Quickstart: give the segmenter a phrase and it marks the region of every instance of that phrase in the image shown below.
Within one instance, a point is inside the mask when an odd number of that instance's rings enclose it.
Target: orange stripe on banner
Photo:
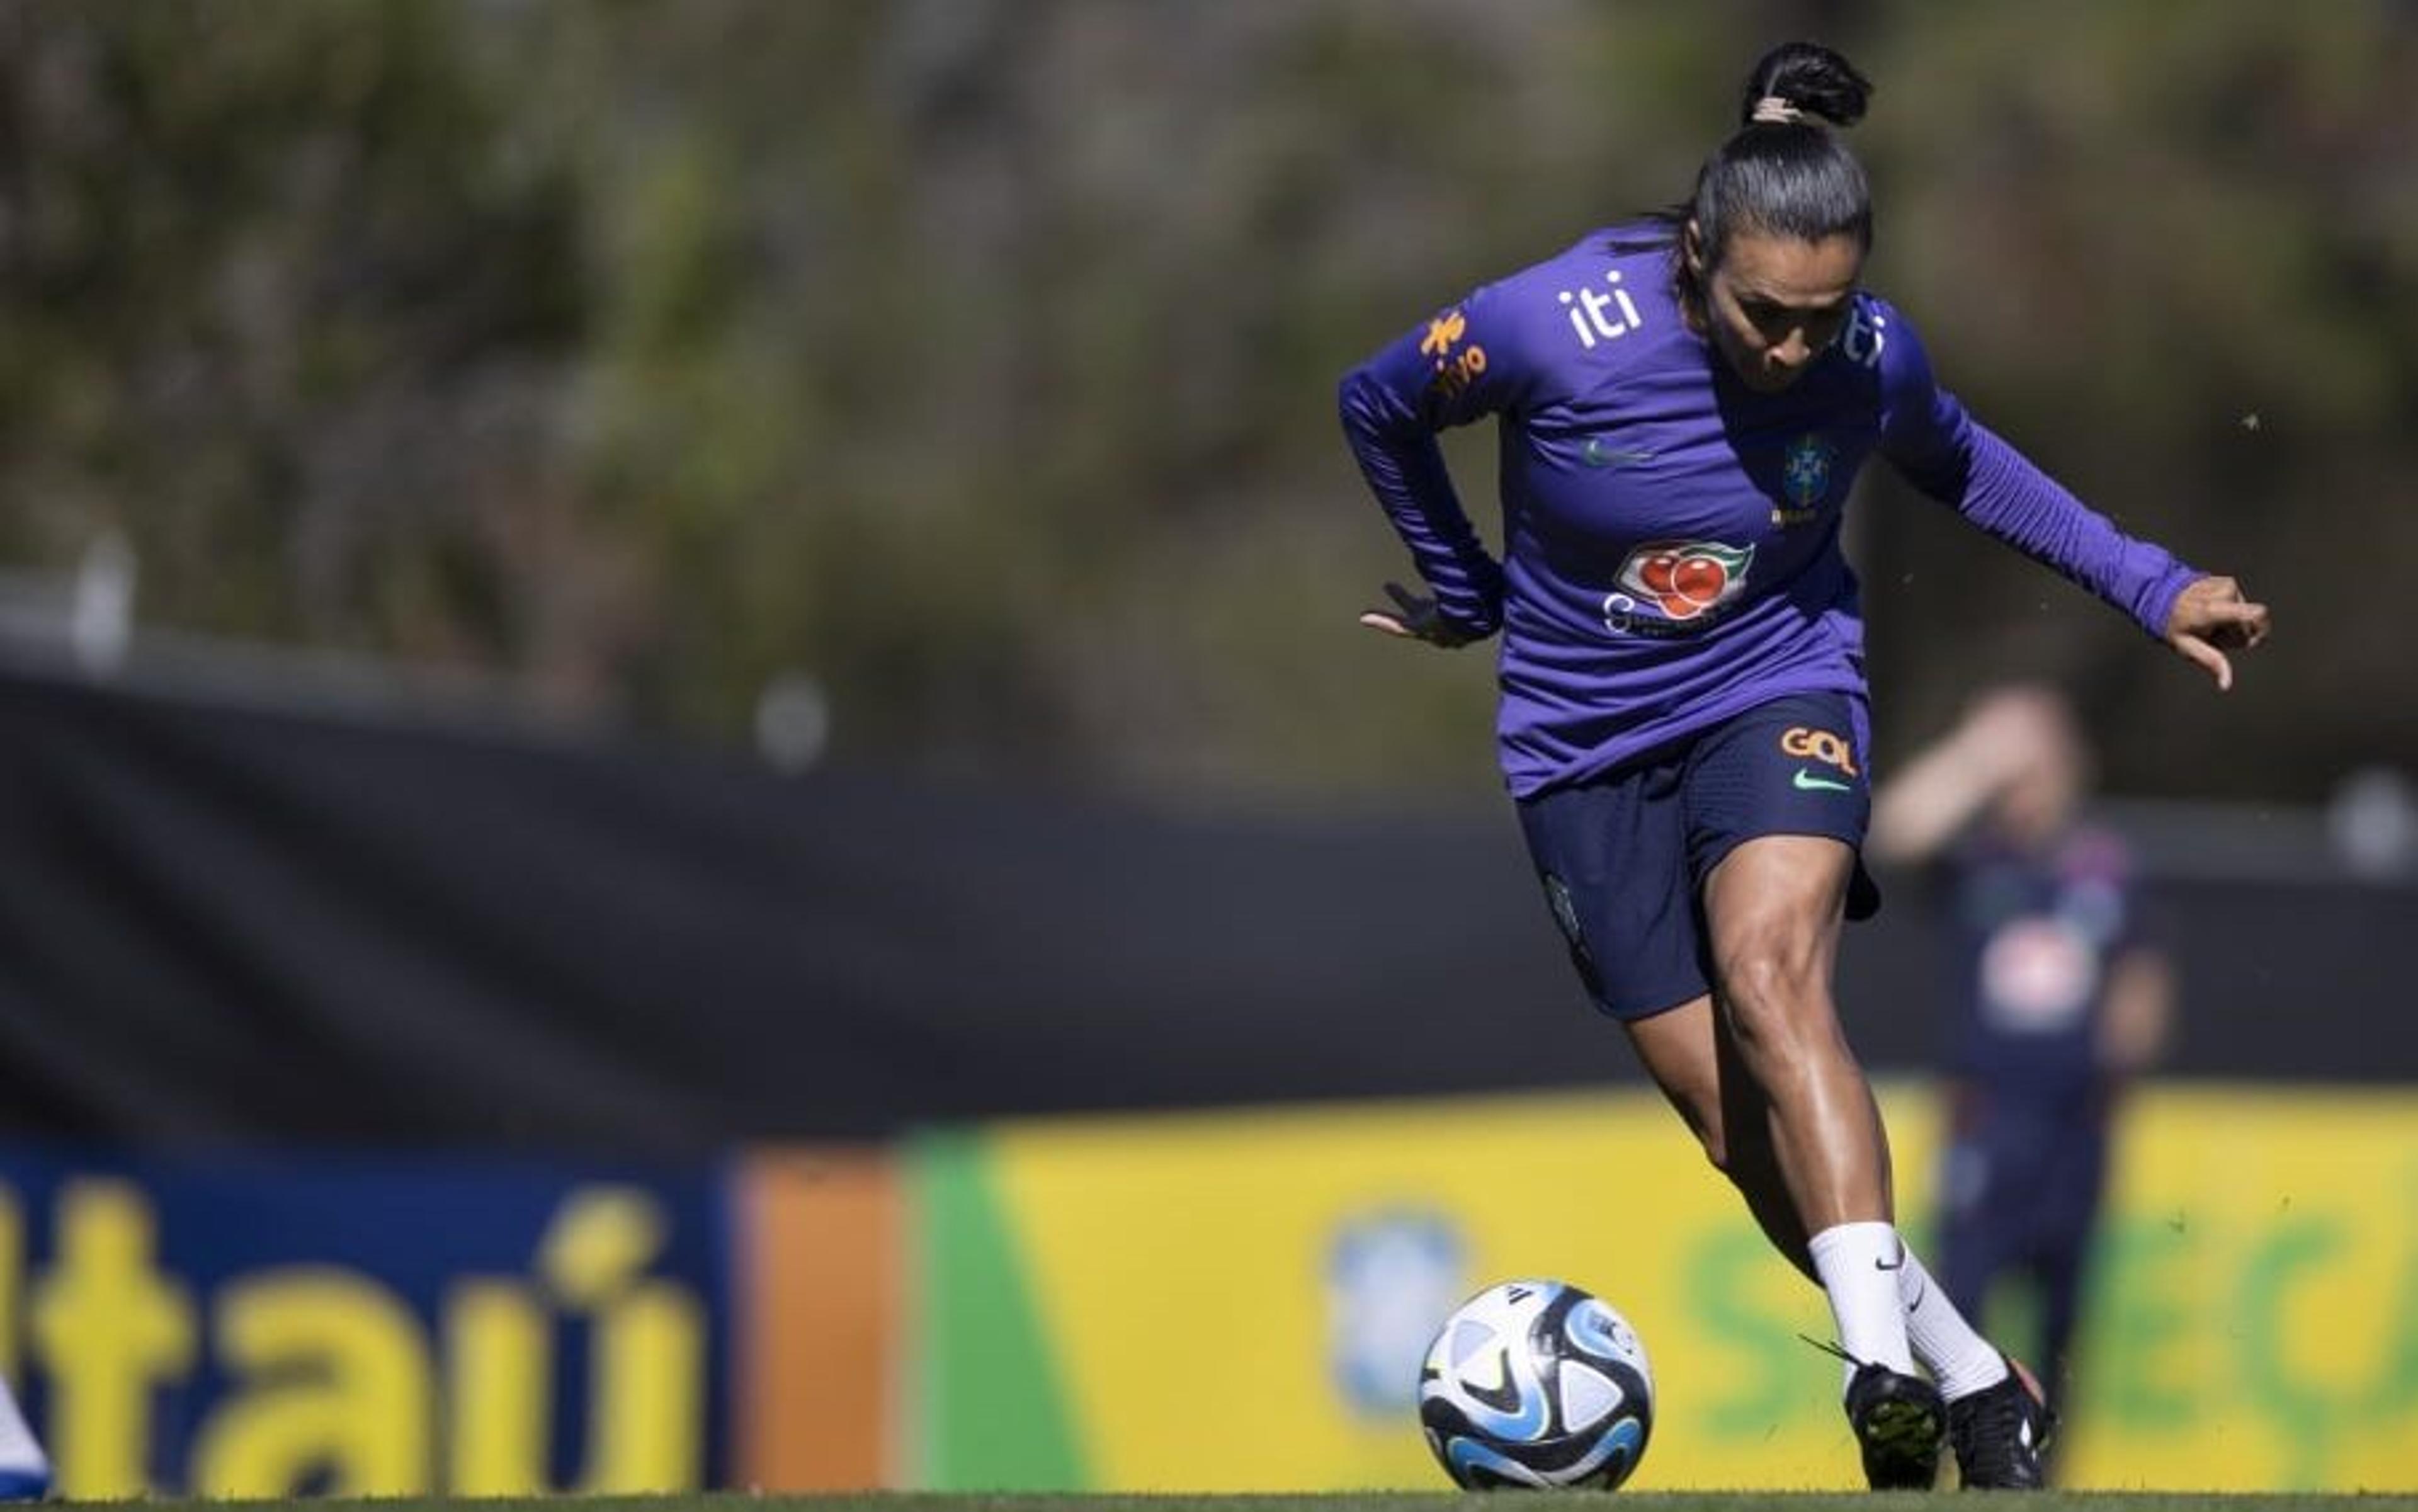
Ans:
[[[739,1484],[770,1490],[797,1491],[873,1489],[886,1484],[896,1389],[896,1340],[902,1286],[899,1200],[893,1160],[872,1152],[794,1150],[758,1153],[746,1161],[742,1201],[746,1306],[740,1316],[740,1366],[734,1414]]]

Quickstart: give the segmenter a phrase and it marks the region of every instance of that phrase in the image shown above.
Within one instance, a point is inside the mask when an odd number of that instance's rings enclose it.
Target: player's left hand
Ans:
[[[1442,614],[1435,598],[1410,591],[1398,583],[1388,582],[1384,587],[1396,604],[1396,611],[1367,610],[1358,617],[1359,624],[1400,638],[1415,639],[1446,649],[1459,648],[1477,638]]]
[[[2226,651],[2252,649],[2263,643],[2271,628],[2268,606],[2245,599],[2236,580],[2228,576],[2203,576],[2189,584],[2175,602],[2166,625],[2165,641],[2174,650],[2210,672],[2221,692],[2230,690],[2234,677]]]

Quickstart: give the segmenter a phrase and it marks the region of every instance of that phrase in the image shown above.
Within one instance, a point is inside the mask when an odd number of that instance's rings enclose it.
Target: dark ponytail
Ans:
[[[1782,44],[1766,53],[1751,72],[1743,86],[1738,118],[1742,129],[1757,124],[1759,107],[1768,99],[1778,99],[1786,107],[1841,127],[1854,126],[1864,115],[1874,86],[1840,53],[1815,43],[1799,41]]]
[[[1705,265],[1719,267],[1732,237],[1745,231],[1817,241],[1846,234],[1868,249],[1874,232],[1869,185],[1862,167],[1831,127],[1849,127],[1863,116],[1873,86],[1844,56],[1819,44],[1798,41],[1780,45],[1758,61],[1741,88],[1740,128],[1708,158],[1701,170],[1687,209],[1698,227]]]

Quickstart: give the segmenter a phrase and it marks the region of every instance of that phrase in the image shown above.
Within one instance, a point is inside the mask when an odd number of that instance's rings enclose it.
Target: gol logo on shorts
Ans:
[[[1780,746],[1783,753],[1794,757],[1814,759],[1836,768],[1851,777],[1859,774],[1849,743],[1835,733],[1805,726],[1792,726],[1781,736]]]

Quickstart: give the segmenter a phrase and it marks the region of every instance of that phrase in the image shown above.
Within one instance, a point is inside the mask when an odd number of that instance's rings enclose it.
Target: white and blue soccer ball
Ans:
[[[1447,1474],[1463,1489],[1477,1489],[1508,1487],[1615,1489],[1629,1477],[1645,1451],[1653,1420],[1653,1384],[1645,1351],[1626,1319],[1600,1299],[1567,1283],[1542,1279],[1502,1282],[1469,1299],[1446,1319],[1428,1351],[1421,1372],[1418,1411],[1428,1442]]]

